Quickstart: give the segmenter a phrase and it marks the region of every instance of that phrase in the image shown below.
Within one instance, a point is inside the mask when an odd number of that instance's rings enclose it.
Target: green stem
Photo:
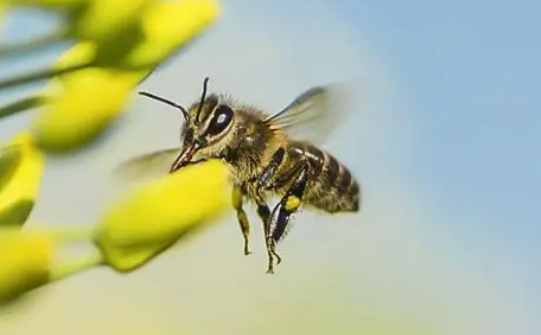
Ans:
[[[54,230],[49,229],[48,233],[54,241],[63,243],[87,242],[91,241],[94,233],[94,227],[82,227],[80,228],[61,228]]]
[[[27,97],[11,103],[7,105],[0,108],[0,119],[4,117],[10,116],[14,114],[28,110],[33,108],[38,107],[44,104],[45,100],[43,96],[36,95],[36,96]]]
[[[61,29],[51,33],[32,40],[26,41],[19,43],[0,47],[0,59],[5,58],[13,57],[19,55],[23,55],[33,51],[37,51],[38,49],[53,45],[62,41],[68,36],[66,30]]]
[[[51,270],[50,277],[50,282],[61,280],[85,270],[90,268],[104,263],[104,259],[102,254],[99,250],[95,249],[90,251],[87,255],[76,260],[68,262]]]
[[[53,227],[55,228],[39,227],[21,228],[15,225],[6,225],[0,227],[0,239],[3,238],[10,237],[10,235],[16,236],[27,233],[30,234],[41,234],[49,236],[55,243],[61,243],[66,244],[70,243],[87,242],[91,241],[93,237],[95,229],[94,227]]]
[[[78,64],[58,69],[52,69],[48,68],[28,73],[24,75],[15,77],[0,81],[0,90],[19,86],[23,85],[37,81],[50,79],[57,76],[67,73],[76,71],[84,68],[90,65],[87,62],[82,64]]]

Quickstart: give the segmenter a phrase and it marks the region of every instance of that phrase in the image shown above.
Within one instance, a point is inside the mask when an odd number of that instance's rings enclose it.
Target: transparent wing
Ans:
[[[351,112],[350,97],[344,85],[332,85],[313,87],[304,92],[281,111],[270,117],[264,121],[282,129],[293,137],[300,139],[309,141],[317,145],[323,144],[335,130],[344,124]]]
[[[137,179],[146,179],[160,177],[168,174],[172,163],[176,156],[180,152],[181,148],[170,148],[136,156],[125,161],[115,168],[113,172],[116,178],[126,181],[131,181]]]

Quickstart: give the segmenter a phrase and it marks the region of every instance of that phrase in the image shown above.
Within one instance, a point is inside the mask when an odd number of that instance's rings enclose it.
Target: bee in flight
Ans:
[[[290,216],[302,206],[330,213],[359,211],[360,186],[347,168],[330,154],[317,147],[345,120],[346,113],[339,107],[341,99],[332,85],[315,87],[304,92],[283,109],[272,116],[255,107],[238,103],[226,95],[216,94],[207,95],[208,78],[204,79],[202,98],[187,109],[182,106],[164,98],[148,92],[140,92],[140,94],[165,103],[178,109],[184,118],[181,130],[181,148],[167,149],[135,157],[125,162],[120,166],[123,170],[151,165],[163,157],[170,159],[170,174],[188,165],[211,159],[220,159],[229,165],[233,186],[232,201],[244,239],[244,255],[250,255],[249,241],[250,225],[242,204],[245,199],[255,203],[258,215],[263,222],[268,258],[267,273],[273,273],[273,267],[282,261],[276,250],[276,246],[286,235],[290,222]],[[280,199],[271,212],[266,200],[275,195]]]

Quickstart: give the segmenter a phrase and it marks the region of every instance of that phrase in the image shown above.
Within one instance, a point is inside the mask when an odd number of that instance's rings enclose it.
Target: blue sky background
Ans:
[[[436,202],[440,216],[449,218],[440,229],[453,236],[449,241],[458,252],[481,254],[483,265],[504,277],[522,278],[518,288],[539,307],[541,303],[539,283],[541,267],[535,264],[541,257],[541,215],[538,202],[541,185],[541,160],[535,148],[541,142],[539,86],[541,75],[541,40],[538,35],[541,26],[536,14],[541,7],[536,1],[456,1],[446,2],[414,1],[343,1],[343,10],[356,28],[375,45],[391,70],[408,105],[407,113],[413,127],[401,129],[401,136],[409,137],[413,131],[418,139],[407,161],[407,169],[423,184]]]
[[[492,227],[469,225],[463,228],[491,236],[506,236],[512,244],[534,249],[534,236],[539,236],[541,215],[537,209],[537,194],[541,184],[541,161],[532,149],[541,139],[538,122],[540,105],[537,92],[541,69],[538,62],[541,55],[541,41],[537,35],[539,24],[536,15],[539,4],[533,1],[516,1],[512,3],[501,1],[454,1],[450,3],[415,1],[380,1],[377,5],[359,1],[343,1],[344,13],[348,13],[357,28],[374,43],[399,82],[401,93],[407,96],[409,107],[408,112],[422,140],[414,148],[409,167],[430,186],[431,193],[438,197],[440,209],[452,216],[459,210],[480,218],[491,219]]]
[[[163,303],[182,284],[197,292],[183,299],[197,301],[201,295],[218,296],[229,303],[239,292],[232,287],[243,287],[247,292],[239,300],[253,307],[241,310],[265,321],[265,304],[284,304],[275,296],[278,288],[289,300],[317,304],[303,299],[317,291],[332,292],[335,311],[316,315],[339,322],[347,316],[376,310],[382,300],[429,301],[422,307],[442,311],[442,320],[457,327],[448,334],[536,334],[540,329],[541,283],[541,215],[537,208],[541,163],[536,145],[541,142],[538,90],[541,76],[541,24],[537,18],[541,5],[533,1],[491,1],[436,3],[425,1],[372,1],[324,0],[305,2],[224,0],[224,18],[193,48],[155,74],[142,86],[186,103],[198,97],[202,76],[211,75],[211,87],[228,91],[270,109],[281,107],[307,86],[333,79],[355,78],[361,93],[358,112],[339,137],[327,147],[351,167],[365,187],[364,217],[335,218],[337,225],[329,224],[329,218],[303,214],[283,249],[287,259],[275,288],[259,277],[265,257],[256,255],[249,267],[240,256],[239,235],[233,218],[196,247],[170,256],[140,275],[129,285],[108,279],[109,273],[88,274],[113,292],[123,289],[136,292],[159,280],[170,294],[149,293],[145,298]],[[36,221],[80,222],[93,219],[104,203],[102,176],[118,162],[112,159],[176,144],[177,115],[144,100],[135,105],[132,118],[104,151],[106,158],[89,153],[90,160],[52,163],[41,204],[34,216]],[[172,271],[180,263],[218,263],[212,251],[223,247],[226,267],[221,276],[221,284],[208,291],[214,271],[191,269],[194,280]],[[13,18],[4,35],[10,40],[40,30],[45,18],[23,13]],[[57,287],[54,295],[63,297],[57,311],[75,302],[76,288],[91,282],[76,278],[64,291]],[[226,318],[203,334],[242,330],[242,318]],[[0,134],[3,141],[19,130],[27,115],[1,123]],[[12,63],[21,69],[53,60],[53,52],[38,59],[32,57]],[[175,299],[165,304],[172,310],[169,321],[176,320],[176,312],[191,313]],[[73,181],[80,181],[80,173],[85,173],[86,195],[73,194]],[[101,304],[87,296],[76,298],[92,302],[79,308],[99,314]],[[337,273],[330,283],[308,286],[324,273]],[[205,320],[207,305],[191,310],[194,320]],[[77,207],[85,206],[83,210],[58,211],[58,202]],[[211,316],[224,314],[218,302]],[[0,64],[1,76],[14,69]],[[153,135],[142,140],[141,131],[151,131]],[[310,255],[315,249],[319,254],[319,263]],[[29,319],[20,318],[19,324],[29,324]],[[263,333],[257,321],[252,328]],[[156,110],[160,119],[147,110]],[[410,311],[409,305],[398,311]]]

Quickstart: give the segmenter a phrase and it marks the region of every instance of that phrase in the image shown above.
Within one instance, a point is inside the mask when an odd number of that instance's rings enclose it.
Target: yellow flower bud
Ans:
[[[83,12],[74,19],[74,34],[79,38],[85,40],[100,41],[109,39],[119,33],[138,24],[140,17],[149,4],[158,1],[156,0],[95,0],[90,2]]]
[[[208,0],[182,0],[180,1],[157,1],[150,6],[143,14],[141,18],[142,22],[142,28],[145,40],[134,47],[132,51],[125,56],[124,63],[132,67],[138,67],[153,64],[157,64],[163,61],[168,57],[177,49],[185,44],[201,33],[205,29],[216,19],[219,13],[219,6],[216,1]]]
[[[182,236],[215,221],[217,217],[229,203],[229,171],[226,165],[222,161],[213,160],[184,168],[156,182],[146,185],[135,194],[124,201],[116,205],[105,215],[96,229],[95,236],[95,243],[101,249],[108,264],[118,271],[130,271],[144,264],[157,255],[177,242]]]
[[[19,226],[25,223],[33,208],[35,199],[40,188],[43,171],[44,157],[42,153],[34,146],[32,138],[29,133],[22,133],[16,137],[8,146],[0,150],[0,225],[14,225]]]
[[[48,103],[42,112],[35,117],[33,127],[38,145],[43,149],[50,152],[67,152],[77,149],[98,139],[121,114],[127,105],[130,92],[151,72],[152,68],[135,70],[123,69],[121,63],[119,67],[105,67],[87,66],[75,71],[64,73],[52,78],[47,86],[43,95]],[[79,65],[90,64],[95,58],[98,51],[97,43],[92,42],[79,42],[60,56],[53,69],[58,70]]]
[[[55,93],[49,98],[49,102],[41,112],[37,114],[32,127],[38,147],[51,152],[63,152],[73,150],[89,143],[98,138],[108,127],[111,123],[117,119],[126,106],[128,96],[133,87],[134,78],[132,73],[126,73],[97,68],[86,68],[67,75],[67,84],[55,88]]]
[[[48,283],[49,279],[53,250],[53,245],[46,235],[30,234],[10,234],[9,237],[0,237],[0,303],[5,303],[29,291],[30,290]]]

